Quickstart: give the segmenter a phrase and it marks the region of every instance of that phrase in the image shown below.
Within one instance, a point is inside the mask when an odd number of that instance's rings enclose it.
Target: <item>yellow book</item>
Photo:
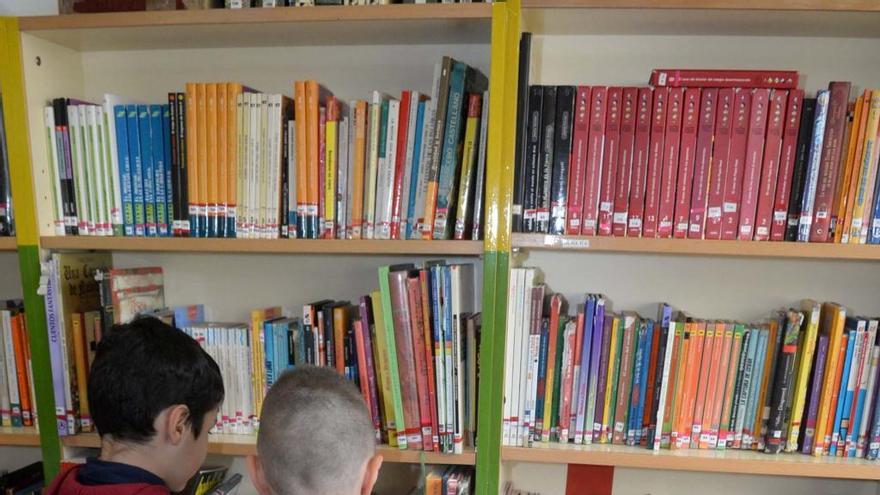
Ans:
[[[388,353],[381,300],[381,295],[379,291],[372,291],[371,296],[374,320],[376,368],[377,378],[379,382],[380,402],[382,406],[381,411],[389,446],[398,448],[397,434],[390,378],[388,374],[388,363],[387,359]]]
[[[73,343],[74,354],[76,362],[76,379],[79,398],[81,422],[82,431],[87,432],[92,432],[92,424],[88,402],[87,382],[88,366],[86,352],[86,338],[85,334],[83,313],[75,312],[71,315]],[[19,391],[22,396],[26,395],[27,391]]]
[[[338,99],[332,97],[327,100],[325,135],[324,199],[323,212],[324,224],[322,230],[321,238],[334,238],[336,230],[335,220],[336,216],[336,191],[338,124],[340,111]]]
[[[608,361],[608,371],[607,369],[605,396],[603,414],[602,429],[600,437],[600,443],[610,443],[610,425],[612,420],[613,408],[614,404],[612,404],[613,388],[617,386],[614,382],[614,366],[615,362],[614,353],[617,346],[618,333],[617,329],[620,321],[619,317],[615,315],[611,327],[612,331],[610,341],[610,349]]]
[[[199,186],[199,166],[197,129],[198,125],[197,108],[197,83],[186,83],[186,101],[185,116],[187,133],[186,131],[187,189],[188,204],[186,206],[190,220],[184,226],[184,232],[188,234],[192,228],[195,232],[193,220],[198,214],[197,201]]]
[[[254,409],[256,416],[255,421],[258,422],[266,391],[267,385],[265,367],[265,354],[263,324],[266,320],[281,317],[281,307],[271,307],[251,311],[251,323],[250,330],[252,357],[252,367],[251,374],[253,387],[254,401]]]
[[[860,96],[855,102],[852,111],[847,117],[846,134],[845,132],[847,146],[842,154],[841,166],[842,170],[838,186],[837,194],[839,201],[837,215],[837,224],[834,230],[834,237],[833,242],[840,243],[843,235],[845,218],[847,213],[849,200],[848,196],[849,190],[849,185],[852,179],[853,173],[855,151],[857,147],[859,128],[863,104],[863,100]]]
[[[352,195],[349,201],[352,201],[350,222],[352,239],[360,239],[362,235],[364,204],[364,179],[366,158],[367,124],[367,102],[359,99],[352,110],[354,114],[354,120],[355,140],[353,144],[354,148],[354,161],[352,175],[349,180],[352,185]]]
[[[860,159],[861,163],[861,171],[858,186],[854,200],[852,220],[849,233],[849,244],[864,244],[866,239],[868,226],[865,220],[865,214],[872,206],[869,199],[873,194],[872,186],[876,177],[877,147],[877,135],[880,124],[880,91],[872,92],[868,110],[864,142],[865,142]]]
[[[803,414],[804,404],[806,400],[808,383],[813,360],[819,327],[820,311],[820,305],[816,301],[807,299],[802,302],[801,309],[804,315],[804,323],[795,363],[795,378],[792,399],[792,414],[789,426],[787,445],[782,447],[787,451],[796,451]]]
[[[239,128],[241,124],[241,115],[238,109],[239,97],[242,93],[242,85],[235,83],[227,83],[226,94],[226,163],[227,172],[226,195],[226,211],[227,221],[226,230],[228,236],[232,236],[236,225],[236,211],[238,198]]]
[[[208,228],[208,236],[213,237],[216,232],[218,208],[218,187],[219,179],[217,134],[218,136],[218,118],[217,114],[218,92],[216,83],[207,83],[205,92],[206,126],[205,137],[207,154],[206,175],[206,200]]]
[[[820,456],[824,454],[826,432],[826,426],[829,414],[833,414],[831,401],[835,384],[834,372],[837,368],[841,342],[845,324],[846,314],[845,309],[836,303],[824,303],[821,310],[822,326],[821,331],[829,336],[829,347],[826,360],[825,373],[823,380],[820,397],[820,403],[817,417],[814,441],[813,455]]]
[[[471,94],[468,99],[466,124],[459,183],[455,223],[454,228],[454,239],[460,240],[465,238],[466,233],[469,229],[472,215],[472,199],[474,195],[473,186],[477,159],[478,137],[480,123],[481,101],[481,94]]]

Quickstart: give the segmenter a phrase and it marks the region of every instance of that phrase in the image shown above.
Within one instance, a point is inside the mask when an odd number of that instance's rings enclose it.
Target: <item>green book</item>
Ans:
[[[559,320],[557,345],[554,368],[554,375],[556,378],[553,385],[553,398],[551,408],[551,420],[552,424],[550,425],[551,441],[555,441],[558,433],[558,415],[560,402],[562,378],[561,373],[565,340],[565,328],[569,320],[568,316],[560,316]]]
[[[613,330],[616,336],[615,348],[613,350],[613,362],[612,371],[613,373],[611,382],[612,386],[609,414],[609,422],[608,443],[611,443],[611,438],[613,434],[617,400],[622,352],[625,335],[625,317],[622,315],[615,319],[615,324]]]
[[[393,320],[393,314],[389,281],[389,275],[394,267],[388,266],[381,266],[378,272],[382,311],[382,315],[387,353],[388,371],[392,397],[398,447],[402,450],[407,449],[406,428],[404,418],[397,358]]]

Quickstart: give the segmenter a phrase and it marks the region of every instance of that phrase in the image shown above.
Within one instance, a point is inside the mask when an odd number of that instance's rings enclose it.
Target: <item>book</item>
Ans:
[[[704,70],[682,69],[653,69],[648,83],[657,87],[701,87],[795,89],[798,83],[798,75],[797,71],[775,70]]]

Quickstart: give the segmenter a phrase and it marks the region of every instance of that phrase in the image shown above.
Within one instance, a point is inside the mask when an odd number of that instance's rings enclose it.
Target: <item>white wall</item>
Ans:
[[[0,0],[0,15],[8,16],[37,15],[49,15],[58,13],[58,0]]]

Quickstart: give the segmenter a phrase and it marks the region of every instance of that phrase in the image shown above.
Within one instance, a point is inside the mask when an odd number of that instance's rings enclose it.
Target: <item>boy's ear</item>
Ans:
[[[272,492],[266,479],[265,473],[259,456],[255,454],[251,454],[246,457],[247,468],[254,486],[260,495],[272,495]]]
[[[164,433],[171,444],[178,445],[191,430],[193,426],[189,423],[190,415],[190,411],[186,405],[179,404],[172,406],[167,409],[157,418],[164,425]],[[163,432],[159,431],[160,435]]]
[[[360,493],[362,495],[370,495],[377,480],[380,469],[383,462],[383,458],[380,454],[376,454],[367,461],[364,477]]]

